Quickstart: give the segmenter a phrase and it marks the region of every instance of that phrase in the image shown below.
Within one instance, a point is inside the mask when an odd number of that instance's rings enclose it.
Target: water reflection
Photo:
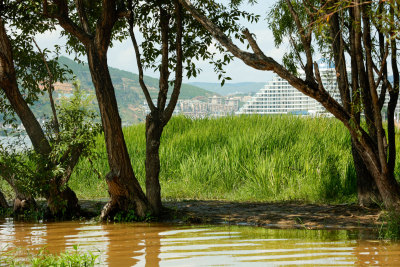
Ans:
[[[89,251],[99,254],[103,265],[116,266],[208,266],[215,265],[234,266],[297,265],[336,265],[340,266],[353,265],[379,265],[400,266],[400,244],[394,243],[371,241],[374,235],[370,232],[307,230],[275,230],[259,228],[241,227],[182,227],[157,224],[96,224],[77,222],[69,222],[38,224],[16,223],[11,220],[0,222],[0,253],[16,247],[23,247],[34,251],[46,246],[50,252],[57,253],[67,250],[72,250],[74,245],[79,245],[81,251]]]

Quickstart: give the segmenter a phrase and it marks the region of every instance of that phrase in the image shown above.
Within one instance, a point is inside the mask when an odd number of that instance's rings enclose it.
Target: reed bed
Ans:
[[[241,201],[298,201],[322,203],[356,202],[356,177],[350,149],[350,136],[340,122],[332,118],[314,118],[291,116],[269,116],[245,115],[220,118],[198,119],[194,120],[179,116],[172,119],[167,125],[163,134],[160,148],[161,170],[160,179],[163,199],[177,200],[188,199],[211,199]],[[78,165],[69,185],[77,192],[79,198],[93,199],[107,197],[107,187],[103,178],[108,170],[107,158],[103,137],[99,136],[97,140],[97,158],[93,158],[93,166],[101,173],[100,178],[93,170],[89,161],[84,160]],[[144,124],[124,128],[124,132],[134,171],[140,183],[144,186],[145,172],[144,164],[145,158],[145,133]]]

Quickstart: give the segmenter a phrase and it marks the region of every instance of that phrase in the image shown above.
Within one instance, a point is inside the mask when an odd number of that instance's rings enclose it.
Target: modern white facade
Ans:
[[[321,104],[315,100],[303,94],[293,87],[285,80],[277,76],[275,76],[272,80],[267,83],[256,95],[239,110],[236,114],[290,114],[303,115],[321,113],[325,110]],[[335,69],[325,64],[320,64],[320,73],[325,88],[336,100],[340,102],[340,95],[337,86],[335,73]],[[301,77],[304,78],[304,73]]]

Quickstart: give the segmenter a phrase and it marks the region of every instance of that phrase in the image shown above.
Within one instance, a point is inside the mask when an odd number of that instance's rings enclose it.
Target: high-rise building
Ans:
[[[324,112],[324,107],[317,101],[303,94],[293,87],[285,80],[276,75],[273,79],[266,84],[251,100],[244,104],[244,106],[235,114],[292,114],[301,115],[314,114]],[[319,65],[321,77],[325,89],[340,103],[340,95],[337,86],[335,70],[333,66],[325,63],[320,63]],[[300,74],[303,79],[305,74]]]

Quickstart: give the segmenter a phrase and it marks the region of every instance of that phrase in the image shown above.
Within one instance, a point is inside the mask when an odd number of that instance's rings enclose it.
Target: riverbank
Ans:
[[[160,178],[163,199],[171,214],[178,210],[183,210],[178,214],[181,221],[195,222],[228,223],[257,225],[269,227],[315,228],[332,227],[375,227],[379,220],[379,210],[360,210],[356,205],[339,205],[343,203],[357,203],[357,189],[356,176],[351,153],[351,141],[348,133],[341,123],[332,118],[317,118],[290,116],[262,116],[252,115],[192,120],[184,117],[174,117],[167,126],[163,134],[160,150],[161,167]],[[91,160],[83,158],[76,167],[68,185],[84,203],[87,198],[91,204],[96,202],[91,200],[108,198],[108,190],[105,177],[109,170],[103,136],[97,136],[95,156]],[[123,129],[135,175],[145,189],[145,130],[144,123]],[[13,197],[13,192],[4,180],[0,180],[0,189],[10,201]],[[92,216],[98,216],[104,203],[98,203]],[[400,168],[396,168],[395,176],[400,178]],[[400,166],[400,157],[397,157],[396,166]],[[307,205],[298,203],[318,203],[318,205]],[[199,201],[180,201],[184,199],[195,199]],[[400,136],[397,131],[396,138]]]
[[[164,212],[165,220],[176,224],[203,224],[244,225],[278,229],[333,229],[340,230],[367,229],[378,229],[382,223],[381,216],[382,210],[378,208],[367,208],[352,204],[329,205],[319,204],[308,204],[296,202],[277,202],[279,203],[217,201],[213,200],[187,200],[183,201],[169,201],[162,203],[166,209]],[[82,208],[93,212],[99,214],[101,209],[107,200],[96,201],[92,200],[84,200],[80,202]]]

